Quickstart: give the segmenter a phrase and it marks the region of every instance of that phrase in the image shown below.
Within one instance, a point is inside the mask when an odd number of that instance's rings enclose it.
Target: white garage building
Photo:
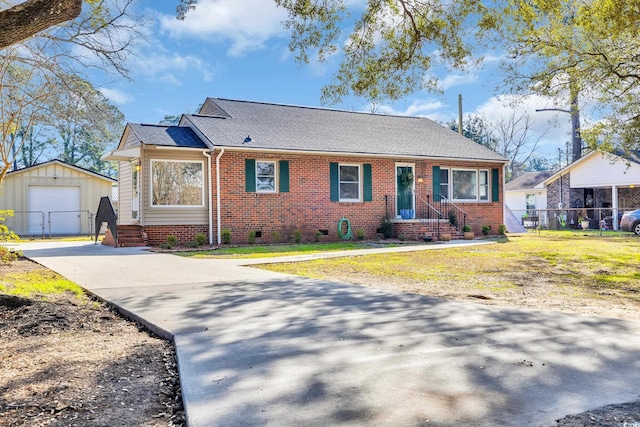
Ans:
[[[9,172],[6,176],[0,191],[0,210],[15,210],[15,217],[7,219],[6,224],[20,236],[48,236],[89,234],[92,230],[92,222],[102,195],[112,197],[112,186],[117,181],[108,177],[67,163],[56,159],[29,167]]]

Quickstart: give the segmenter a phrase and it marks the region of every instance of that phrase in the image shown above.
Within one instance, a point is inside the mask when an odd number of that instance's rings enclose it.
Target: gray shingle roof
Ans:
[[[282,150],[349,153],[367,155],[413,156],[432,158],[453,158],[505,162],[505,158],[491,150],[472,141],[427,118],[381,115],[308,107],[282,105],[214,98],[208,98],[202,110],[216,110],[215,105],[231,118],[225,118],[219,110],[215,117],[198,114],[185,116],[214,146],[252,148]],[[248,135],[253,141],[242,144]]]
[[[154,145],[175,147],[198,148],[207,149],[206,145],[194,132],[191,128],[185,127],[141,124],[130,124],[129,125],[139,141],[145,144]]]
[[[530,172],[526,173],[515,179],[509,182],[505,186],[505,190],[508,191],[520,190],[533,189],[537,185],[541,183],[548,178],[556,172],[550,171],[541,171],[539,172]]]

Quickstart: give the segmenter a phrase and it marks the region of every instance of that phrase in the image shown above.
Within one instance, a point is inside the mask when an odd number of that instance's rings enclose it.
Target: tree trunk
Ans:
[[[27,0],[11,8],[0,11],[0,49],[20,42],[47,28],[75,18],[81,13],[82,7],[82,0]]]

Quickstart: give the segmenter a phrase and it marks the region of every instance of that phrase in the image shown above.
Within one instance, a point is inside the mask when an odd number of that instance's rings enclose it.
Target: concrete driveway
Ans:
[[[190,426],[301,425],[456,426],[460,425],[495,426],[552,425],[556,418],[608,404],[637,400],[640,396],[640,323],[611,319],[491,307],[296,277],[253,269],[231,260],[196,260],[123,248],[118,249],[84,243],[24,244],[25,255],[69,278],[141,320],[162,335],[174,337],[186,412]],[[431,256],[438,256],[437,245]]]

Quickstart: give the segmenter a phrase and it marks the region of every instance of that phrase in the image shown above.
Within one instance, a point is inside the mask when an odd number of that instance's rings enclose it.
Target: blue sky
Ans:
[[[288,49],[288,33],[282,28],[281,21],[287,16],[270,0],[200,0],[195,11],[188,14],[185,21],[175,20],[176,0],[141,0],[136,3],[137,12],[148,20],[140,29],[147,37],[136,46],[136,54],[130,59],[131,80],[111,76],[97,87],[122,110],[128,122],[157,123],[166,115],[192,112],[207,96],[309,106],[320,106],[321,87],[329,82],[339,63],[340,55],[334,55],[325,63],[297,64]],[[464,113],[481,113],[486,117],[499,117],[510,113],[513,109],[495,88],[501,84],[495,67],[501,52],[488,52],[486,67],[465,73],[439,73],[444,91],[443,95],[421,92],[415,93],[403,100],[379,107],[378,112],[403,115],[424,116],[442,122],[457,117],[457,95],[462,93]],[[518,113],[529,113],[534,120],[534,136],[545,134],[539,149],[543,153],[555,153],[569,138],[569,115],[535,112],[536,108],[553,107],[552,102],[538,97],[520,98]],[[363,111],[370,111],[364,100],[348,99],[330,108]],[[365,0],[349,0],[355,8]]]

